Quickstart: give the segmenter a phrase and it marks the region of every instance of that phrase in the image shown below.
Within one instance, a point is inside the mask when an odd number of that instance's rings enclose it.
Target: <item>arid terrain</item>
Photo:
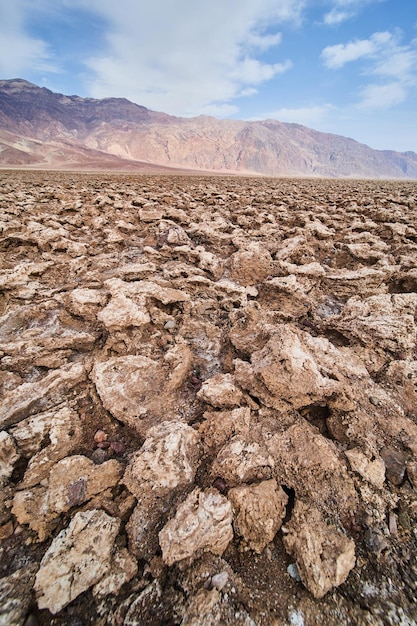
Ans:
[[[206,626],[387,626],[417,624],[417,386],[416,312],[417,298],[417,183],[407,182],[18,171],[1,171],[0,413],[0,626],[152,626],[163,625]]]

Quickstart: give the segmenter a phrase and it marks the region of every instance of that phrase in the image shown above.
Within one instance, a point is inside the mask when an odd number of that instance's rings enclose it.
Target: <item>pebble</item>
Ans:
[[[106,451],[105,450],[101,448],[97,448],[91,455],[91,459],[94,463],[98,465],[103,463],[108,459],[108,455]]]
[[[288,574],[295,580],[298,582],[301,582],[301,577],[296,563],[292,563],[288,565],[287,570]]]
[[[106,442],[108,438],[108,435],[102,430],[97,430],[94,436],[94,440],[97,444],[98,443]]]
[[[404,480],[407,460],[408,459],[407,454],[399,450],[390,447],[386,447],[381,450],[381,456],[385,462],[386,470],[386,476],[389,481],[395,485],[400,486]]]
[[[229,576],[227,572],[223,571],[218,574],[214,575],[211,580],[212,587],[218,589],[216,590],[221,591],[226,585],[228,581]]]

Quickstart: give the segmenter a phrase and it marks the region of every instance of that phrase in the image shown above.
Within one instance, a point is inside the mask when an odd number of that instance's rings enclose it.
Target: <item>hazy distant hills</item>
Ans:
[[[378,151],[345,137],[319,132],[297,124],[290,124],[272,120],[251,122],[231,120],[221,120],[211,117],[180,118],[152,111],[122,98],[94,99],[58,94],[20,79],[0,81],[0,167],[30,167],[76,169],[162,170],[168,168],[234,173],[238,172],[274,176],[310,176],[388,178],[417,178],[417,155],[413,152]]]

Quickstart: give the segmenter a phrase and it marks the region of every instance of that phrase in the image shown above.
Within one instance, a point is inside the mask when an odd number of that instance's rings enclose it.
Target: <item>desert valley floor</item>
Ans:
[[[0,382],[0,624],[6,626],[154,626],[159,625],[324,626],[417,624],[417,360],[416,337],[417,273],[417,182],[287,179],[19,171],[1,171]]]

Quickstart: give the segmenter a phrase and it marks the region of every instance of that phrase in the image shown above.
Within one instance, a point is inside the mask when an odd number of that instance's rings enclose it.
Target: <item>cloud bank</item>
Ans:
[[[356,104],[360,108],[381,109],[395,106],[405,101],[411,90],[417,86],[417,40],[413,40],[409,45],[401,45],[401,32],[376,32],[367,39],[356,40],[343,44],[337,44],[324,48],[321,55],[324,64],[327,68],[335,70],[341,69],[345,64],[361,60],[365,62],[361,69],[363,77],[372,76],[380,82],[370,82],[360,90],[361,100]]]
[[[92,73],[91,94],[95,97],[123,94],[130,99],[153,109],[166,110],[177,115],[190,115],[202,113],[223,114],[234,111],[233,99],[251,94],[263,83],[290,69],[292,64],[289,59],[283,58],[273,63],[262,60],[262,53],[281,44],[279,25],[285,22],[296,22],[300,17],[303,0],[227,0],[213,0],[209,3],[198,3],[193,0],[155,0],[149,3],[122,0],[116,3],[112,0],[92,0],[91,5],[107,19],[109,26],[106,36],[107,51],[86,61]]]

